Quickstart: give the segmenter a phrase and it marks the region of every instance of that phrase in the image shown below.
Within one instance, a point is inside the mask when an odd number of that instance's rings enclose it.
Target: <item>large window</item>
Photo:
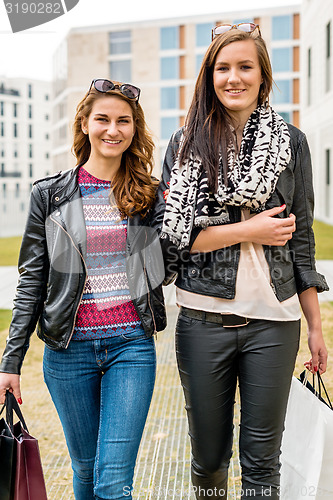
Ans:
[[[279,112],[278,114],[288,123],[292,122],[291,121],[291,113],[289,112]]]
[[[275,86],[273,90],[272,103],[276,104],[292,103],[292,84],[291,80],[278,80],[276,81],[277,89]]]
[[[330,91],[331,89],[331,22],[329,22],[326,26],[326,79],[325,77],[326,83],[326,92]]]
[[[179,30],[178,26],[175,26],[171,27],[165,27],[161,28],[160,33],[160,46],[161,50],[178,49],[179,47]]]
[[[307,105],[310,106],[311,104],[311,87],[312,67],[312,52],[310,47],[307,52]]]
[[[13,137],[17,138],[18,136],[18,128],[17,123],[13,123]]]
[[[5,136],[5,126],[4,122],[0,122],[0,136],[3,137]]]
[[[292,56],[293,52],[291,47],[284,48],[273,48],[272,53],[272,62],[273,72],[288,72],[292,71],[293,67],[292,60]]]
[[[128,29],[128,31],[113,32],[109,34],[109,46],[110,54],[114,55],[115,54],[126,54],[131,53],[131,33]]]
[[[168,109],[178,109],[179,107],[179,88],[177,87],[164,87],[166,88],[161,88],[161,109],[165,110]]]
[[[170,138],[173,133],[179,126],[179,121],[178,117],[162,117],[161,120],[161,138],[162,140],[166,140]]]
[[[30,84],[28,84],[28,98],[32,98],[32,85]]]
[[[214,26],[210,23],[202,23],[196,25],[196,46],[199,47],[208,47],[211,42],[211,35],[213,27]]]
[[[2,101],[0,101],[0,116],[4,116],[4,102]]]
[[[110,61],[110,76],[111,80],[115,80],[126,83],[130,83],[131,81],[131,60],[123,60],[117,61],[119,60],[115,61]]]
[[[17,117],[18,115],[17,103],[13,103],[13,117]]]
[[[176,57],[162,57],[161,60],[161,79],[165,80],[168,79],[178,79],[179,77],[179,58],[175,56]]]
[[[326,187],[325,200],[325,208],[326,216],[329,217],[330,215],[330,178],[331,174],[330,170],[331,166],[331,153],[330,149],[326,149],[325,154],[325,183]]]
[[[28,118],[31,119],[32,117],[32,113],[33,113],[32,109],[32,105],[28,105]]]
[[[284,15],[280,16],[272,16],[272,40],[289,40],[293,39],[293,20],[292,15]]]

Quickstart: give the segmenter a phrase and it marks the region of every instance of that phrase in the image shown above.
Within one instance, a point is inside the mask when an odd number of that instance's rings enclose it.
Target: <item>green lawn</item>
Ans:
[[[313,226],[316,240],[316,260],[333,260],[333,226],[324,223],[319,221],[315,221]]]
[[[19,236],[15,237],[5,238],[0,238],[0,266],[16,266],[17,264],[19,252],[20,247],[22,238]]]
[[[9,324],[11,320],[12,315],[11,310],[1,309],[0,310],[0,332],[4,330],[8,329]]]

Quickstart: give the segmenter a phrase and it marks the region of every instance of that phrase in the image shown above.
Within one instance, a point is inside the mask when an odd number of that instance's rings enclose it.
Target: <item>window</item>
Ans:
[[[179,47],[179,28],[175,26],[173,27],[165,27],[161,28],[160,33],[160,46],[161,50],[176,49],[180,48]]]
[[[28,153],[30,159],[31,158],[33,157],[33,148],[32,144],[29,144],[28,149],[29,149]]]
[[[5,126],[4,122],[0,122],[0,136],[3,137],[5,136]]]
[[[45,100],[48,101],[49,99],[49,95],[47,94],[45,94]]]
[[[307,105],[310,106],[311,104],[311,83],[312,63],[312,55],[311,48],[309,48],[307,54]]]
[[[18,156],[18,145],[16,144],[14,144],[13,154],[14,158],[17,158]]]
[[[131,31],[126,31],[113,32],[109,34],[109,46],[110,54],[126,54],[131,53]]]
[[[291,15],[284,15],[280,16],[272,16],[272,40],[289,40],[293,39],[293,19]]]
[[[177,117],[162,117],[161,120],[161,139],[168,140],[172,134],[179,126],[179,118]]]
[[[330,188],[330,177],[331,171],[330,173],[331,161],[331,157],[330,153],[332,152],[328,148],[325,152],[325,171],[326,169],[325,176],[325,183],[326,187],[325,200],[325,208],[326,216],[329,217],[330,215],[330,192],[329,194]]]
[[[5,176],[5,163],[1,163],[1,164],[0,168],[1,166],[0,176],[3,177]]]
[[[211,35],[213,27],[214,26],[210,23],[202,23],[196,25],[196,46],[199,47],[208,47],[211,42]]]
[[[277,80],[276,83],[277,88],[274,88],[272,99],[273,104],[279,104],[292,103],[292,84],[291,80]]]
[[[33,164],[30,163],[29,166],[29,177],[32,178],[33,176]]]
[[[17,103],[13,103],[13,116],[15,119],[18,115]]]
[[[32,85],[30,84],[28,84],[28,98],[32,98]]]
[[[292,71],[293,66],[292,61],[292,49],[290,46],[285,48],[273,48],[272,53],[272,66],[274,72],[285,72]]]
[[[45,153],[45,159],[49,159],[49,153]]]
[[[329,22],[326,26],[326,80],[326,92],[330,91],[331,89],[331,22]]]
[[[15,197],[17,197],[18,199],[20,192],[20,184],[18,183],[16,183],[15,190]]]
[[[48,140],[49,140],[49,134],[46,133],[45,135],[45,139]]]
[[[4,143],[0,143],[0,155],[1,157],[5,157],[5,145]]]
[[[47,113],[45,116],[45,120],[48,121],[49,120],[49,116]]]
[[[4,116],[4,102],[2,101],[0,101],[0,116]]]
[[[31,119],[33,115],[32,110],[32,105],[28,105],[28,118]]]
[[[29,138],[33,138],[33,128],[32,124],[29,124],[28,127],[28,136]]]
[[[178,79],[179,77],[179,58],[177,57],[162,57],[161,60],[161,79]]]
[[[205,54],[199,54],[197,55],[196,56],[196,75],[198,75],[200,70],[204,55]]]
[[[17,138],[18,136],[18,128],[17,123],[13,123],[13,137]]]
[[[167,87],[165,88],[161,88],[161,109],[165,110],[166,109],[178,109],[179,107],[179,88],[177,87]]]
[[[7,185],[5,184],[3,184],[3,197],[6,198],[7,190]]]
[[[129,60],[123,60],[121,61],[111,61],[110,64],[110,77],[113,81],[114,80],[120,81],[126,83],[131,82],[131,61]]]

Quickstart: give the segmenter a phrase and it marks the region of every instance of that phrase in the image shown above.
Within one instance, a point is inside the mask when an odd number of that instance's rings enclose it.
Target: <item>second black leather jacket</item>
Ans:
[[[86,230],[80,191],[77,179],[78,167],[38,181],[33,186],[27,223],[23,237],[19,260],[19,269],[20,277],[14,304],[13,314],[6,346],[0,367],[1,372],[19,374],[25,354],[29,346],[30,338],[37,324],[37,334],[49,347],[56,350],[66,348],[70,342],[87,275],[85,262],[86,250]],[[149,227],[151,212],[143,219],[138,215],[128,218],[126,248],[126,270],[132,300],[146,334],[148,337],[166,328],[166,318],[162,288],[162,283],[164,276],[163,259],[158,236],[154,230]]]
[[[264,251],[270,270],[271,284],[276,296],[280,302],[311,287],[316,287],[319,293],[328,289],[325,277],[316,272],[314,235],[312,231],[314,199],[313,192],[311,158],[305,134],[295,127],[289,124],[291,143],[291,160],[286,169],[281,173],[275,189],[266,204],[266,210],[286,203],[286,209],[279,217],[288,217],[291,212],[296,215],[296,229],[291,240],[284,246],[264,246]],[[165,260],[166,274],[165,285],[176,279],[175,285],[185,290],[204,295],[231,299],[235,297],[236,280],[240,254],[240,243],[211,252],[190,254],[190,248],[202,228],[193,227],[189,247],[179,252],[169,239],[161,240]],[[153,222],[157,230],[161,231],[165,209],[164,191],[168,189],[171,170],[177,154],[183,129],[179,129],[172,137],[166,152]],[[241,221],[241,211],[239,207],[228,206],[230,224]]]

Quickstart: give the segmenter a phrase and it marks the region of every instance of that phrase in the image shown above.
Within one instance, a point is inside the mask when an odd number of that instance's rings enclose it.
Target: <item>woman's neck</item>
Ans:
[[[120,167],[120,161],[113,162],[109,159],[104,161],[100,159],[98,161],[94,158],[90,157],[86,163],[83,166],[85,170],[98,179],[108,181],[112,181],[112,180]]]

